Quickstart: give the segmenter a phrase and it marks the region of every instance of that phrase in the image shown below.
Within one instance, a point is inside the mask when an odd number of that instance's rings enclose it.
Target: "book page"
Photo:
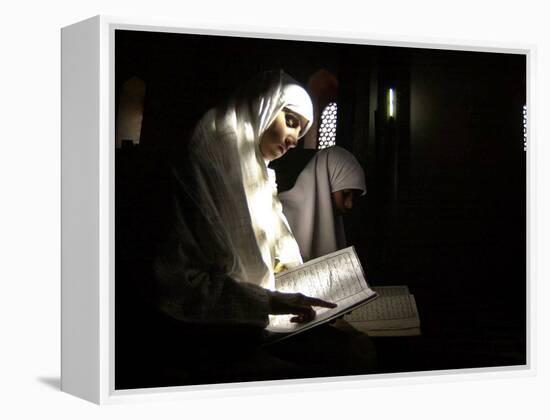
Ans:
[[[374,298],[376,294],[368,286],[360,263],[353,247],[350,247],[310,261],[300,266],[282,273],[276,277],[276,291],[291,293],[301,293],[308,296],[320,298],[338,305],[335,309],[323,308],[315,308],[317,313],[316,317],[312,322],[302,324],[290,322],[291,315],[271,315],[267,330],[277,332],[290,332],[303,329],[326,321],[333,318],[366,300]]]
[[[373,287],[373,290],[376,290],[380,297],[393,296],[397,296],[410,295],[409,291],[408,286],[404,285],[400,285],[396,286],[379,286]]]
[[[345,316],[345,320],[357,326],[361,324],[370,329],[389,329],[418,327],[420,322],[414,297],[409,292],[407,286],[391,286],[387,287],[379,287],[374,289],[380,297],[370,304],[359,308],[355,310],[350,314]]]

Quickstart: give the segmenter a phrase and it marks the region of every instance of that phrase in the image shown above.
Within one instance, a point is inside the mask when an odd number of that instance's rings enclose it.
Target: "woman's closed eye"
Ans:
[[[294,129],[296,128],[300,128],[300,121],[296,116],[292,114],[287,112],[286,114],[285,112],[285,118],[287,127]]]

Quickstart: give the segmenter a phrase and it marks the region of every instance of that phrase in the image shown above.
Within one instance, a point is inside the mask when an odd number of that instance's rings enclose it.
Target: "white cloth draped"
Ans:
[[[334,146],[317,152],[299,175],[293,188],[289,190],[279,194],[285,216],[298,243],[302,257],[306,261],[329,253],[347,247],[342,216],[335,212],[332,201],[332,192],[348,189],[360,190],[363,196],[366,192],[366,188],[364,171],[354,156],[346,150],[338,146]]]
[[[256,80],[225,105],[209,111],[198,124],[189,144],[187,169],[188,179],[181,182],[187,200],[193,204],[194,212],[193,220],[184,214],[186,209],[180,208],[181,217],[177,234],[181,237],[177,258],[177,276],[172,265],[161,262],[158,270],[164,292],[163,311],[181,319],[196,322],[232,322],[267,323],[266,307],[267,289],[274,289],[274,268],[277,262],[291,267],[302,262],[298,246],[289,228],[278,199],[274,174],[263,160],[259,147],[260,138],[283,108],[287,106],[310,121],[300,134],[304,135],[312,121],[312,105],[308,94],[286,74],[278,72]]]

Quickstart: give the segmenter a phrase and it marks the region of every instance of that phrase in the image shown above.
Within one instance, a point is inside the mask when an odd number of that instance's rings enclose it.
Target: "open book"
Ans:
[[[266,329],[270,334],[267,340],[269,342],[288,337],[329,321],[342,315],[376,298],[377,294],[367,284],[363,270],[355,251],[354,247],[349,247],[309,261],[297,267],[281,273],[276,276],[276,290],[281,292],[298,293],[318,298],[337,304],[337,308],[316,308],[316,318],[310,322],[302,323],[289,322],[292,315],[270,315],[270,323]]]
[[[407,286],[381,286],[372,288],[378,293],[378,299],[370,305],[359,308],[350,314],[347,315],[343,318],[347,321],[355,328],[366,333],[371,336],[403,336],[420,335],[420,321],[414,296],[410,293]]]

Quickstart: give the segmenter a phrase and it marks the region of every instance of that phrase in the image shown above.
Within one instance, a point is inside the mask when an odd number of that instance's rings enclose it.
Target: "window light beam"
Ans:
[[[394,117],[395,111],[394,95],[394,91],[393,88],[390,88],[389,91],[389,102],[388,100],[389,106],[388,113],[389,117]]]

